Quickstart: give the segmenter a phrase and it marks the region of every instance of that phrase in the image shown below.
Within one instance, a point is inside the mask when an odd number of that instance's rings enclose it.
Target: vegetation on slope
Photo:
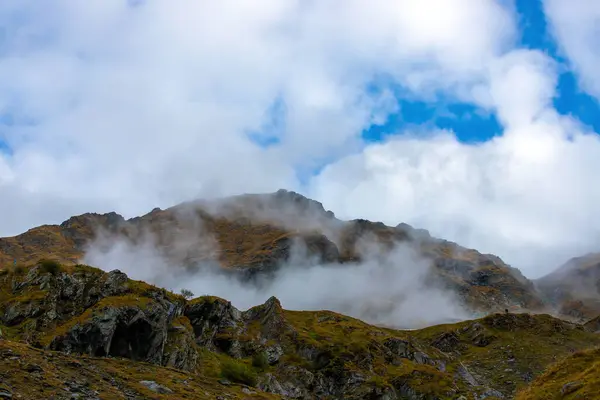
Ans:
[[[510,395],[516,390],[527,385],[549,365],[557,361],[563,356],[578,350],[600,345],[600,336],[590,335],[582,326],[557,319],[548,315],[510,314],[491,315],[476,321],[467,321],[456,324],[435,326],[415,332],[416,337],[449,354],[453,354],[457,362],[450,365],[456,368],[464,368],[471,372],[475,379],[486,382],[506,395]]]
[[[279,396],[262,392],[240,385],[222,385],[217,379],[171,368],[166,368],[151,364],[123,359],[90,357],[83,355],[72,356],[61,353],[38,349],[25,344],[6,340],[0,340],[0,375],[2,379],[0,386],[0,397],[5,399],[8,395],[25,400],[52,399],[61,400],[80,398],[91,399],[191,399],[214,399],[220,397],[230,399],[279,399]]]
[[[579,400],[596,399],[600,397],[600,349],[596,348],[577,352],[570,356],[553,365],[542,375],[535,380],[529,387],[518,393],[515,400],[553,400],[557,399],[566,400]]]
[[[209,388],[224,379],[231,382],[227,387],[235,392],[235,384],[251,386],[258,393],[262,391],[297,398],[374,398],[455,399],[462,395],[467,399],[484,396],[489,399],[507,397],[526,385],[557,359],[574,351],[600,344],[600,337],[577,325],[545,315],[513,314],[495,314],[479,320],[437,326],[417,331],[400,331],[369,325],[359,320],[329,311],[312,312],[283,310],[276,298],[242,313],[225,300],[208,296],[190,300],[144,283],[130,280],[118,271],[107,273],[84,265],[64,266],[47,261],[34,266],[4,270],[0,277],[0,328],[5,338],[34,345],[38,350],[4,341],[5,346],[16,346],[23,351],[47,359],[50,349],[81,355],[80,362],[91,369],[125,368],[131,390],[145,390],[137,383],[150,378],[131,372],[129,368],[144,369],[166,377],[160,368],[177,368],[179,376],[194,376]],[[185,391],[178,386],[179,380],[157,382],[169,388],[185,398]],[[24,378],[15,375],[9,383],[11,392],[20,390],[17,381]],[[105,390],[104,383],[89,383]]]

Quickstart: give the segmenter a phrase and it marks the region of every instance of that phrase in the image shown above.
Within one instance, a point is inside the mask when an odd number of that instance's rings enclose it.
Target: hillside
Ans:
[[[581,257],[573,258],[553,272],[535,281],[535,285],[547,302],[553,306],[563,315],[582,322],[598,316],[600,312],[600,253],[593,253]]]
[[[599,398],[600,388],[600,349],[590,349],[583,351],[577,352],[552,366],[542,375],[533,381],[530,387],[526,388],[516,396],[516,400],[553,400],[558,398],[567,400],[576,399],[594,399]]]
[[[296,193],[282,190],[269,194],[250,194],[213,201],[198,201],[181,204],[166,210],[155,209],[143,216],[126,220],[118,214],[86,214],[73,217],[59,225],[40,226],[15,237],[0,239],[0,262],[4,265],[28,265],[42,258],[54,259],[66,265],[81,263],[90,248],[96,253],[109,250],[117,243],[127,243],[132,246],[151,246],[171,265],[191,271],[213,264],[247,282],[275,274],[284,263],[299,267],[310,265],[359,265],[366,262],[400,264],[410,262],[394,254],[398,248],[409,248],[419,256],[417,268],[424,270],[422,279],[427,285],[443,289],[456,296],[464,307],[474,313],[510,310],[546,310],[532,283],[517,270],[507,265],[497,257],[461,247],[457,244],[432,237],[426,232],[402,223],[394,227],[364,220],[342,221],[316,201],[308,199]],[[398,301],[394,296],[389,302]]]
[[[402,331],[373,326],[352,318],[329,311],[286,311],[275,297],[246,311],[238,310],[224,299],[205,296],[189,300],[143,282],[131,280],[119,271],[106,272],[84,265],[62,266],[54,262],[45,261],[33,266],[4,269],[0,276],[1,351],[3,355],[1,392],[23,399],[50,398],[73,398],[75,392],[85,398],[190,398],[238,398],[284,398],[405,399],[506,399],[540,375],[552,362],[575,351],[600,345],[600,337],[578,325],[544,315],[494,313],[482,319],[437,326],[415,331]]]

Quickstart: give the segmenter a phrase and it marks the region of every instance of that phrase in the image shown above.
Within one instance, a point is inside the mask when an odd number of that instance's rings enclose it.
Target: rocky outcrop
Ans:
[[[198,364],[198,347],[195,342],[194,335],[190,322],[186,317],[179,317],[172,322],[167,331],[167,340],[164,347],[162,361],[162,365],[183,370],[194,371]]]
[[[205,297],[196,299],[186,306],[184,314],[189,320],[192,328],[195,342],[198,345],[213,351],[222,351],[235,357],[241,357],[239,341],[236,340],[236,336],[240,334],[243,325],[240,311],[233,307],[230,302],[216,297]]]
[[[79,353],[102,357],[106,356],[126,358],[138,361],[144,361],[158,364],[162,363],[164,345],[167,339],[169,320],[169,310],[157,302],[152,301],[135,303],[137,299],[130,297],[112,299],[108,302],[101,302],[92,309],[91,317],[74,323],[68,322],[66,327],[59,327],[66,333],[55,336],[51,341],[48,348],[69,353]],[[82,319],[86,317],[91,313],[85,313]]]

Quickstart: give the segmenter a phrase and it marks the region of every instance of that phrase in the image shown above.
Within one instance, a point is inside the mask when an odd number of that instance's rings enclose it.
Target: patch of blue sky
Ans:
[[[573,72],[568,66],[568,61],[564,58],[552,36],[544,12],[541,0],[516,0],[516,9],[519,15],[519,22],[522,35],[521,39],[523,47],[541,50],[558,61],[562,66],[559,77],[556,96],[553,102],[558,112],[564,115],[571,115],[596,132],[600,133],[600,105],[597,99],[587,94],[581,89]]]
[[[0,116],[0,153],[6,155],[6,154],[11,155],[13,154],[12,149],[8,142],[6,134],[6,129],[14,124],[14,119],[12,114],[5,114]]]
[[[399,110],[387,117],[385,123],[368,127],[361,135],[366,142],[379,142],[392,135],[419,130],[444,129],[454,132],[458,140],[464,143],[480,143],[502,134],[502,127],[494,114],[485,111],[471,104],[454,102],[451,98],[436,98],[434,103],[414,99],[385,79],[378,79],[367,88],[370,92],[375,93],[385,87],[392,90],[399,104]],[[560,114],[572,116],[600,134],[600,106],[597,99],[582,91],[573,72],[569,67],[568,62],[561,54],[554,39],[549,31],[541,0],[516,0],[514,4],[517,13],[521,38],[520,47],[539,50],[554,58],[561,65],[557,87],[557,93],[553,101],[555,107]]]
[[[252,129],[247,131],[246,134],[249,140],[262,147],[270,147],[280,143],[285,131],[287,118],[287,110],[285,102],[282,97],[278,96],[273,102],[270,107],[266,110],[265,117],[261,126],[257,129]]]
[[[400,87],[387,83],[387,88],[393,92],[398,102],[399,106],[397,111],[389,115],[383,124],[373,125],[363,131],[362,138],[367,142],[379,142],[390,136],[407,132],[413,133],[422,130],[446,130],[454,132],[458,140],[465,143],[478,143],[486,141],[501,133],[501,127],[494,115],[470,104],[456,102],[446,96],[438,96],[434,102],[415,99]],[[368,90],[374,94],[383,88],[374,84],[369,86]]]

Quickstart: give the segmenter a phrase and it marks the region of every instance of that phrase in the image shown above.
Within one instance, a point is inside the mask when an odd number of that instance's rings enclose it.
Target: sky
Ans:
[[[128,218],[193,199],[290,189],[320,201],[342,219],[365,218],[393,225],[403,222],[429,230],[432,234],[500,257],[533,279],[550,271],[569,258],[600,249],[600,186],[595,176],[600,167],[600,45],[596,44],[596,28],[600,22],[600,2],[585,0],[275,0],[238,1],[62,0],[5,0],[0,3],[0,236],[14,235],[41,224],[58,223],[79,213],[117,211]]]

